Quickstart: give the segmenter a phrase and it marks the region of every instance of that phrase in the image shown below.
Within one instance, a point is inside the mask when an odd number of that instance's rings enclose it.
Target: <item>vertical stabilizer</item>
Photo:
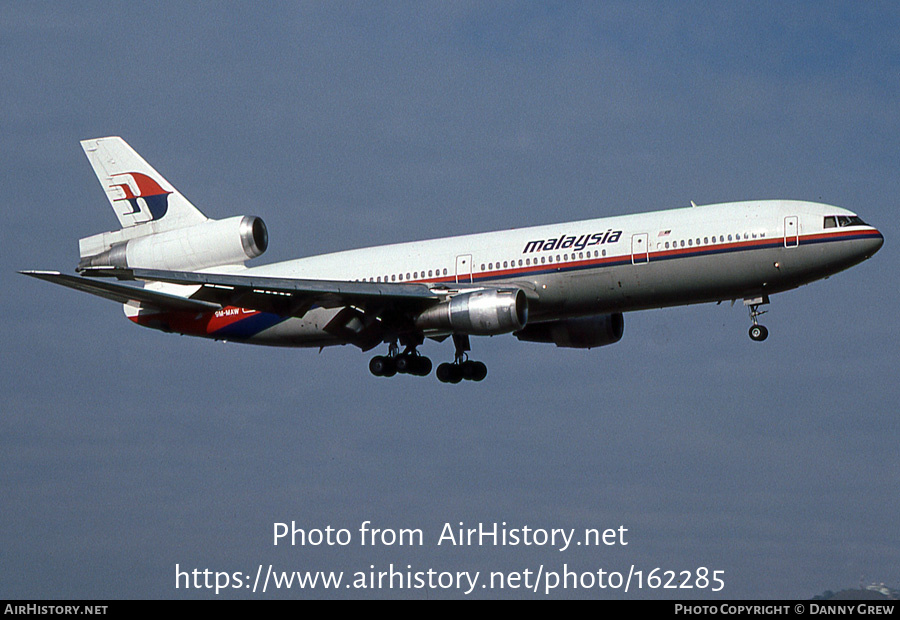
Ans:
[[[153,233],[194,225],[206,221],[206,217],[120,137],[105,137],[81,141],[82,146],[122,227],[127,228],[152,221]]]

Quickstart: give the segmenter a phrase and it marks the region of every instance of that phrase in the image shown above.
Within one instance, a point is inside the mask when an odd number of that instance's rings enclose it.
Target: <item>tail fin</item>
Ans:
[[[81,141],[81,145],[122,227],[127,228],[147,222],[154,222],[153,233],[180,228],[204,222],[208,219],[120,137],[106,137]]]

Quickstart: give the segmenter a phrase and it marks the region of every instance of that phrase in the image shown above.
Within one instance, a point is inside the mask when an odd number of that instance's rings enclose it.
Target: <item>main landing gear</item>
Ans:
[[[431,373],[432,363],[430,359],[418,353],[415,347],[422,342],[409,344],[401,354],[397,341],[390,344],[388,356],[375,356],[370,360],[369,368],[373,375],[383,377],[391,377],[397,374],[408,374],[416,376],[425,376]],[[436,372],[437,378],[443,383],[458,383],[463,380],[482,381],[487,375],[487,366],[481,362],[469,360],[466,352],[470,350],[468,335],[454,335],[453,339],[456,350],[454,362],[440,364]]]
[[[453,339],[455,347],[455,358],[453,363],[443,363],[438,366],[436,373],[438,380],[445,383],[458,383],[463,380],[482,381],[487,375],[487,367],[483,362],[469,360],[466,352],[470,350],[468,335],[454,335]]]
[[[766,327],[758,323],[758,317],[767,312],[758,310],[760,305],[769,304],[768,296],[763,296],[744,300],[744,304],[749,307],[749,312],[752,324],[749,330],[749,335],[752,340],[759,342],[764,341],[768,336],[768,331]]]
[[[411,346],[406,348],[404,352],[400,353],[397,343],[391,343],[388,356],[375,356],[370,360],[369,368],[373,375],[377,376],[390,377],[396,374],[408,374],[416,376],[427,376],[432,371],[432,363],[430,359],[420,354]]]

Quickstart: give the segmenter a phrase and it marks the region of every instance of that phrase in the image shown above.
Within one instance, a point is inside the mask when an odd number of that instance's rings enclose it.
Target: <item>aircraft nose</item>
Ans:
[[[882,233],[877,229],[873,228],[873,235],[871,239],[871,248],[869,254],[869,256],[873,255],[883,246],[884,242],[884,238]]]

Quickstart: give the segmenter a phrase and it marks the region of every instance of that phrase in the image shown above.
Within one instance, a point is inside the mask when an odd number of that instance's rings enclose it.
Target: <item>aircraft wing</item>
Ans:
[[[89,268],[82,272],[86,277],[70,276],[52,272],[22,272],[29,275],[121,302],[136,301],[166,311],[209,312],[232,306],[285,316],[302,317],[314,307],[341,309],[322,329],[336,338],[367,350],[381,342],[385,333],[391,330],[407,331],[412,329],[417,315],[443,301],[457,291],[457,287],[437,286],[433,288],[421,283],[379,283],[355,281],[296,279],[244,274],[225,274],[133,268]],[[108,281],[104,277],[192,286],[196,291],[188,298]],[[506,290],[519,287],[502,287]]]
[[[117,283],[64,274],[53,271],[21,271],[22,274],[92,294],[121,303],[139,302],[143,305],[166,311],[182,311],[207,312],[219,310],[222,306],[218,303],[208,301],[191,299],[148,289],[135,287]]]
[[[292,316],[302,316],[312,307],[334,308],[352,306],[374,311],[387,307],[408,311],[420,311],[440,301],[443,297],[423,284],[378,283],[364,282],[299,279],[237,274],[222,274],[144,269],[86,269],[85,274],[91,276],[112,276],[124,280],[144,280],[202,287],[189,299],[225,306],[229,305]]]

